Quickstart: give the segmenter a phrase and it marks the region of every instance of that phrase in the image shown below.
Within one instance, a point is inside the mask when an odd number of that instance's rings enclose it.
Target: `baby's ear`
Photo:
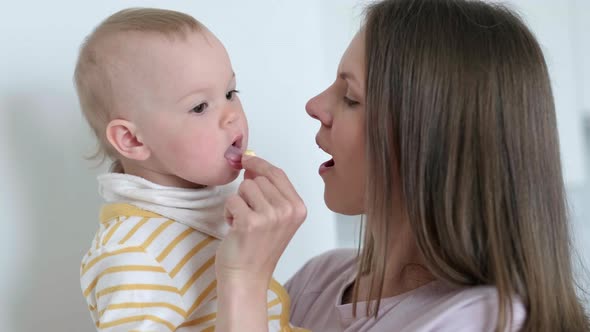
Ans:
[[[106,138],[115,149],[124,157],[128,159],[142,161],[149,158],[151,151],[137,136],[137,128],[132,122],[120,119],[116,119],[111,121],[107,126],[106,131]]]

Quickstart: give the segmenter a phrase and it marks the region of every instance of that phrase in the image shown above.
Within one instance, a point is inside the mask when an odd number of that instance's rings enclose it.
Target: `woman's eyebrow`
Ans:
[[[352,73],[348,72],[340,72],[339,75],[340,78],[344,80],[346,80],[350,79],[356,81],[356,79],[354,75]]]
[[[348,84],[354,86],[352,87],[356,87],[356,89],[359,93],[362,91],[360,82],[353,73],[349,72],[343,72],[345,71],[338,73],[338,77],[343,80],[348,82]]]

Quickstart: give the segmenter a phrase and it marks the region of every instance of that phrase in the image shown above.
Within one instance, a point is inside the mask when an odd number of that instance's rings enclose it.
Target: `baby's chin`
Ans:
[[[191,181],[189,182],[193,183],[195,188],[203,188],[208,187],[221,186],[229,184],[236,180],[240,174],[240,170],[232,170],[232,171],[221,174],[215,177],[199,181],[200,180]]]
[[[217,184],[217,186],[224,185],[226,185],[236,180],[240,174],[241,171],[239,170],[232,170],[231,174],[225,179],[224,179]]]

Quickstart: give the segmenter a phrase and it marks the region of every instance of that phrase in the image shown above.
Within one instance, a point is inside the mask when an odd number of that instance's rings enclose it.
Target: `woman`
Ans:
[[[292,300],[291,323],[315,331],[590,331],[588,319],[575,292],[555,112],[546,64],[537,41],[518,17],[505,8],[476,1],[385,0],[368,7],[365,24],[342,57],[335,83],[307,103],[307,112],[321,123],[316,142],[334,158],[319,167],[325,186],[326,205],[337,213],[365,215],[364,240],[359,256],[349,251],[333,251],[310,261],[286,285]],[[226,208],[234,227],[218,251],[217,266],[220,310],[217,331],[264,331],[264,292],[278,258],[306,214],[303,204],[283,172],[259,158],[244,159],[248,179],[242,183],[239,194],[228,202]]]

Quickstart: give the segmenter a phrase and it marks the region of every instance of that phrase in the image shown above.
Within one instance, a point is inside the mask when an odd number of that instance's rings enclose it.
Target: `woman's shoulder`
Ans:
[[[437,281],[425,292],[416,296],[413,310],[419,314],[412,323],[410,330],[420,331],[424,330],[457,331],[493,331],[497,323],[499,300],[497,288],[490,286],[456,287]],[[526,319],[526,310],[521,300],[514,296],[511,302],[511,324],[505,331],[517,331]]]
[[[337,267],[348,267],[352,265],[356,264],[358,249],[342,248],[340,249],[335,249],[328,251],[313,258],[308,261],[308,263],[301,269],[310,268],[315,268],[327,265]]]
[[[357,255],[357,250],[353,249],[335,249],[317,256],[311,259],[287,282],[285,286],[288,290],[296,289],[303,289],[307,292],[311,292],[323,289],[327,284],[345,276],[349,276],[356,269]]]
[[[357,249],[334,249],[319,255],[311,259],[300,269],[298,273],[307,274],[316,274],[319,272],[330,275],[334,274],[339,275],[343,272],[352,268],[356,267],[357,259]]]
[[[448,300],[449,303],[455,305],[460,310],[465,310],[470,308],[474,308],[478,311],[484,312],[488,316],[491,310],[497,314],[500,303],[497,287],[491,286],[473,286],[458,289],[452,293]],[[526,310],[522,301],[518,296],[514,295],[507,304],[510,308],[516,321],[521,320],[526,314]]]

